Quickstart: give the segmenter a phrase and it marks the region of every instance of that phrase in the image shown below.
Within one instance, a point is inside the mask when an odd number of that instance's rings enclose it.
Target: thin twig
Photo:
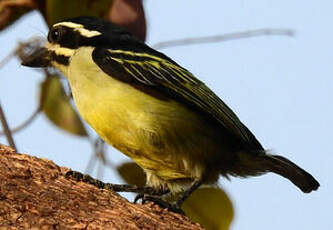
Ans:
[[[294,36],[294,31],[287,29],[269,29],[265,28],[267,29],[250,30],[250,31],[239,32],[219,35],[200,37],[172,40],[161,42],[160,42],[152,46],[155,49],[162,49],[171,47],[180,46],[190,45],[204,43],[211,43],[224,41],[240,39],[253,37],[264,36],[276,35],[277,36],[290,36],[290,37]]]
[[[93,153],[91,154],[86,167],[84,171],[87,174],[91,174],[97,162],[97,158],[95,154],[96,153]]]
[[[105,167],[104,168],[105,164],[103,163],[104,162],[100,160],[98,163],[97,170],[97,178],[101,180],[102,180],[104,175],[104,171]]]
[[[88,140],[92,146],[93,152],[91,155],[85,170],[86,175],[87,174],[91,174],[97,162],[98,158],[97,153],[98,139],[96,139],[90,135],[88,133]]]
[[[17,151],[17,150],[12,134],[10,129],[9,128],[8,123],[7,121],[1,105],[1,102],[0,104],[0,120],[2,124],[4,132],[6,136],[8,144],[14,149]]]
[[[40,113],[41,109],[39,106],[32,114],[33,115],[30,115],[28,119],[21,124],[16,127],[12,129],[11,128],[11,133],[13,134],[19,131],[20,131],[25,128],[36,118],[39,113]],[[0,132],[0,136],[5,135],[5,132]]]
[[[15,52],[12,52],[9,54],[4,58],[0,61],[0,68],[2,68],[4,66],[15,56],[16,50],[13,51]]]
[[[90,175],[94,168],[97,163],[97,178],[101,178],[103,175],[103,170],[102,166],[106,166],[110,168],[115,168],[115,166],[108,158],[107,160],[106,149],[106,143],[99,137],[93,140],[93,139],[90,135],[88,139],[92,145],[93,151],[86,167],[85,172],[86,173]]]

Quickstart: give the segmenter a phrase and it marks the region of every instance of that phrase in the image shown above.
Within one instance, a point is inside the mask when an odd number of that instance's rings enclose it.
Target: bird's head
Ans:
[[[116,48],[126,49],[126,46],[133,45],[133,43],[142,43],[125,30],[107,21],[94,17],[82,16],[55,23],[50,29],[47,37],[47,41],[44,47],[42,47],[32,54],[28,60],[23,61],[22,65],[30,67],[42,67],[53,66],[61,69],[69,65],[70,59],[77,49],[84,47],[93,47]]]

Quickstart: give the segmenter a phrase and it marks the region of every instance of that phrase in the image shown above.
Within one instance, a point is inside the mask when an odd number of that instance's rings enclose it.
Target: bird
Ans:
[[[68,79],[75,104],[81,116],[97,133],[103,140],[129,157],[142,168],[146,175],[146,184],[157,191],[164,190],[169,191],[173,194],[183,194],[175,204],[178,208],[194,190],[205,184],[215,184],[221,175],[227,178],[231,176],[242,177],[257,176],[270,172],[275,173],[289,180],[306,194],[318,189],[319,183],[313,176],[285,157],[272,154],[263,147],[254,135],[240,120],[237,116],[213,91],[186,69],[164,54],[148,46],[125,29],[105,20],[88,16],[81,16],[58,22],[50,28],[45,46],[41,47],[29,60],[23,61],[23,65],[31,67],[54,67],[63,73]]]

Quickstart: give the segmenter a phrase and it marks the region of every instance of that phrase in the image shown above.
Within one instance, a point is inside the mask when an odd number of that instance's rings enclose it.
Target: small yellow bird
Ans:
[[[52,66],[57,68],[68,78],[76,105],[81,115],[100,136],[104,140],[134,160],[146,173],[147,185],[159,190],[168,189],[173,193],[185,191],[176,204],[178,207],[201,184],[215,183],[220,175],[228,177],[229,175],[243,177],[260,175],[267,172],[274,172],[288,179],[304,192],[308,193],[318,188],[319,184],[311,175],[284,157],[267,153],[255,137],[226,104],[203,83],[182,67],[165,55],[149,47],[126,31],[111,23],[94,17],[78,17],[54,24],[48,34],[48,41],[45,47],[40,49],[30,60],[21,64],[32,67],[41,67]]]

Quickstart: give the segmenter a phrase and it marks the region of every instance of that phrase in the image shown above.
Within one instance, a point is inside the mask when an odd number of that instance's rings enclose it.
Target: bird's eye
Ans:
[[[55,29],[51,29],[48,35],[48,41],[52,43],[58,43],[60,41],[62,34],[61,30],[58,28],[53,28]]]

